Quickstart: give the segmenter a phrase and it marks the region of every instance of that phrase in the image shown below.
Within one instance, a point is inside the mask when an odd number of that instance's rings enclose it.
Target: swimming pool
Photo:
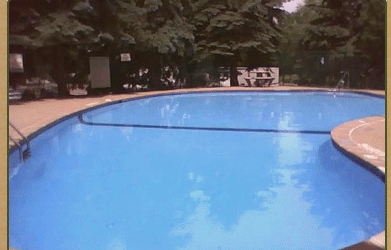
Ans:
[[[343,122],[361,117],[384,114],[384,98],[351,93],[307,92],[215,92],[191,94],[166,95],[125,101],[80,113],[47,130],[31,141],[32,157],[22,164],[18,164],[16,151],[10,157],[9,200],[9,246],[24,249],[335,249],[354,244],[384,230],[385,216],[384,183],[377,177],[347,158],[334,148],[330,140],[330,130]]]

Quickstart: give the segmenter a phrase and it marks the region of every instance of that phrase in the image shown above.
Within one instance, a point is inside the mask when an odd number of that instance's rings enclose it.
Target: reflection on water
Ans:
[[[112,238],[112,242],[111,240],[107,245],[105,249],[108,250],[126,250],[127,248],[125,243],[123,239],[121,238],[114,238],[113,240]]]
[[[181,223],[172,229],[171,234],[180,237],[189,238],[185,245],[176,249],[294,249],[333,249],[334,229],[321,226],[321,217],[311,213],[312,204],[303,198],[303,193],[309,190],[307,186],[297,187],[296,182],[292,177],[296,171],[280,169],[279,171],[282,175],[279,187],[272,188],[268,191],[261,190],[253,195],[256,197],[262,196],[262,201],[257,204],[264,209],[249,209],[241,214],[236,222],[228,226],[224,226],[211,211],[210,207],[214,204],[213,200],[202,190],[193,190],[189,194],[195,204],[194,211]],[[227,206],[233,206],[236,204],[227,204]]]
[[[356,171],[357,166],[336,151],[329,140],[324,141],[327,136],[321,136],[310,143],[309,137],[295,134],[283,134],[274,137],[275,145],[278,152],[278,163],[271,176],[277,176],[267,188],[255,191],[251,195],[256,202],[243,208],[231,223],[226,223],[227,218],[222,219],[220,215],[226,209],[230,210],[238,204],[226,202],[227,207],[222,207],[206,189],[187,190],[194,204],[194,208],[190,214],[171,230],[170,234],[185,240],[184,244],[176,249],[336,249],[351,245],[384,229],[384,220],[378,217],[384,210],[384,205],[378,203],[384,199],[384,184],[374,178],[368,178],[367,173],[361,168]],[[251,191],[245,185],[235,186],[243,192]],[[189,180],[195,180],[192,171],[189,175]],[[315,157],[318,151],[325,156]],[[366,185],[376,186],[369,191]],[[352,176],[357,183],[350,182]],[[319,149],[318,142],[324,142]],[[377,194],[369,194],[376,190]]]
[[[356,243],[384,229],[384,184],[344,157],[333,147],[328,135],[289,134],[281,133],[238,133],[226,132],[154,130],[98,127],[84,125],[53,138],[44,151],[33,155],[23,170],[14,175],[10,183],[10,232],[12,243],[16,246],[46,246],[50,248],[52,244],[71,242],[76,246],[88,246],[95,237],[100,238],[99,244],[117,249],[227,249],[335,249]],[[107,155],[107,141],[115,142],[115,152]],[[81,239],[74,238],[74,227],[85,236]],[[53,241],[45,242],[39,235],[49,235]],[[37,229],[38,221],[45,221],[45,226]],[[50,157],[43,157],[38,154],[49,153]],[[22,242],[22,234],[29,240]]]
[[[171,100],[171,102],[169,102],[164,105],[160,108],[160,113],[161,117],[162,125],[167,126],[177,125],[181,125],[181,122],[175,121],[176,122],[173,121],[176,115],[177,116],[177,110],[179,106],[179,103],[180,102]]]

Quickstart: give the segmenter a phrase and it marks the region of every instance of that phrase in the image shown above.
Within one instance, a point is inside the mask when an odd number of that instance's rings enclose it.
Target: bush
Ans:
[[[22,100],[33,100],[38,98],[36,94],[36,91],[33,89],[27,89],[23,92],[22,96]]]

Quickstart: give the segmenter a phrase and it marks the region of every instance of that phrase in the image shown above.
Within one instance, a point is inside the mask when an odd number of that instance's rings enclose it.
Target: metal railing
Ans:
[[[9,139],[17,146],[19,153],[20,160],[23,162],[31,156],[30,144],[29,139],[25,136],[11,123],[9,123],[9,125],[22,139],[22,141],[20,142],[16,139],[11,136],[11,134],[9,134]],[[24,149],[24,141],[26,146]]]
[[[343,73],[343,75],[339,81],[338,82],[335,88],[335,90],[341,91],[339,90],[344,87],[346,82],[348,87],[349,85],[349,71],[342,71],[339,73]]]

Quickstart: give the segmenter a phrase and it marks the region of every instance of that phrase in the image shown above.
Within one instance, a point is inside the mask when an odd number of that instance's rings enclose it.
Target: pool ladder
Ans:
[[[19,156],[21,161],[23,162],[31,156],[30,145],[29,139],[22,134],[12,123],[9,123],[9,125],[22,139],[22,141],[20,142],[16,139],[11,136],[9,132],[9,138],[17,147],[19,151]],[[24,147],[23,141],[27,142],[26,143],[26,146]]]
[[[344,88],[345,82],[345,77],[346,79],[347,84],[349,87],[349,71],[341,71],[340,73],[344,74],[343,75],[336,85],[335,87],[335,91],[340,91],[343,86]]]

